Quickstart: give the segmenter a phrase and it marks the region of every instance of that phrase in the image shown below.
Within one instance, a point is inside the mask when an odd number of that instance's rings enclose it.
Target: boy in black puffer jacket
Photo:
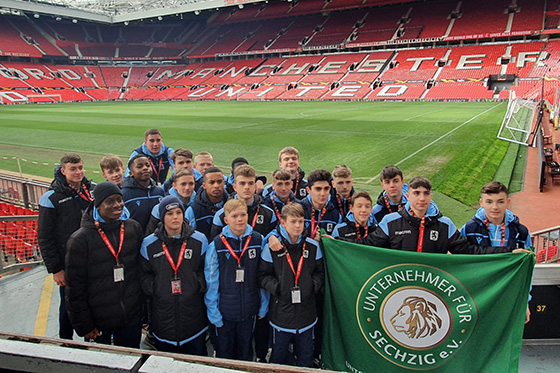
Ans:
[[[156,339],[156,348],[161,351],[183,353],[203,356],[207,355],[205,338],[208,327],[204,297],[206,290],[206,282],[204,276],[204,262],[208,244],[205,236],[188,225],[184,217],[184,205],[176,196],[167,196],[159,203],[159,214],[161,221],[154,233],[145,238],[141,248],[142,261],[142,287],[145,293],[153,299],[151,306],[151,329]]]
[[[283,208],[281,225],[277,230],[284,248],[280,251],[271,251],[267,244],[263,251],[259,265],[258,275],[259,285],[271,293],[269,318],[273,331],[273,345],[270,363],[286,363],[289,352],[288,345],[293,342],[297,366],[313,367],[313,329],[317,322],[316,296],[323,288],[325,280],[322,253],[316,241],[302,235],[304,231],[304,211],[300,204],[292,202]]]
[[[139,223],[129,218],[129,214],[123,203],[121,190],[112,182],[102,182],[95,188],[94,203],[83,215],[81,227],[68,240],[66,260],[66,305],[71,323],[78,334],[88,340],[94,340],[99,343],[110,344],[112,338],[115,345],[134,348],[139,348],[141,336],[141,293],[139,273],[139,253],[142,241],[143,231]]]

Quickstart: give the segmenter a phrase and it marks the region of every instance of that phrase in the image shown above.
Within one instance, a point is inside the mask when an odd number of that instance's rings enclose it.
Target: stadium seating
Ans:
[[[481,79],[487,77],[492,74],[496,75],[500,74],[501,65],[499,63],[498,59],[505,54],[507,45],[502,44],[497,45],[453,47],[447,59],[449,62],[442,70],[441,74],[437,78],[441,80],[446,79]]]
[[[471,82],[449,83],[440,81],[437,84],[430,88],[424,98],[427,99],[437,99],[441,100],[452,99],[450,100],[459,99],[492,99],[494,92],[483,86],[481,82]]]
[[[450,36],[457,36],[475,34],[481,33],[482,29],[485,33],[501,33],[505,32],[508,21],[508,14],[503,12],[511,2],[511,0],[496,0],[492,1],[482,0],[461,1],[461,6],[459,10],[460,17],[456,18],[450,34]]]
[[[381,86],[376,88],[368,95],[364,98],[370,99],[385,100],[403,100],[420,99],[426,88],[425,84],[421,83],[414,83],[400,84],[396,83],[394,84],[384,84]]]
[[[443,58],[447,52],[447,48],[436,48],[425,50],[413,50],[397,51],[392,61],[396,66],[384,72],[379,78],[383,81],[406,81],[410,80],[419,81],[424,81],[432,79],[438,68],[438,61]]]
[[[543,6],[545,2],[544,0],[525,0],[521,1],[517,1],[518,7],[518,12],[514,15],[511,32],[537,30],[542,28],[543,20]],[[548,1],[549,4],[552,1]]]
[[[560,7],[560,0],[499,0],[494,2],[442,0],[437,2],[407,2],[388,0],[295,0],[291,2],[254,3],[211,11],[212,16],[162,22],[133,22],[129,25],[108,25],[84,22],[57,21],[46,17],[0,15],[0,88],[19,98],[27,96],[30,102],[113,100],[226,99],[439,99],[475,99],[506,98],[511,90],[523,97],[537,97],[535,82],[546,76],[545,97],[552,97],[560,75],[560,40],[535,41],[544,24],[554,33],[560,19],[551,21]],[[511,89],[488,90],[486,84],[489,76],[498,76],[500,80],[515,81]],[[409,39],[434,38],[434,42],[416,49]],[[74,59],[100,59],[103,63],[82,64]],[[152,58],[151,64],[125,62]],[[37,60],[45,55],[58,57]],[[482,37],[474,43],[470,38]]]
[[[412,5],[408,18],[404,18],[405,23],[402,24],[403,28],[402,35],[399,39],[429,38],[438,37],[442,37],[445,33],[449,25],[450,19],[449,21],[448,16],[456,5],[455,1],[441,2],[437,7],[422,6],[422,4],[417,3]]]
[[[0,50],[2,55],[15,56],[42,57],[41,51],[36,46],[36,41],[31,36],[27,36],[20,32],[12,26],[12,24],[14,17],[0,16],[0,28],[1,32],[0,45]]]

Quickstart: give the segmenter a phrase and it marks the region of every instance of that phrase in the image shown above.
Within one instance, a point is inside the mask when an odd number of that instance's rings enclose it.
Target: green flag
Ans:
[[[355,372],[387,372],[413,370],[434,370],[448,372],[514,372],[518,370],[524,324],[532,273],[535,260],[533,254],[451,255],[409,252],[365,246],[323,238],[326,269],[326,292],[324,320],[323,362],[328,369]]]

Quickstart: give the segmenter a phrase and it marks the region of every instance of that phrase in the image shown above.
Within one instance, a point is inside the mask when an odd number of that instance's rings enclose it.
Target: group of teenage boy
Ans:
[[[509,209],[508,189],[499,182],[489,182],[481,189],[480,210],[459,231],[450,219],[442,215],[433,200],[430,180],[416,176],[406,184],[401,170],[393,166],[384,167],[380,175],[383,191],[375,202],[367,192],[354,190],[351,168],[337,165],[332,172],[322,169],[312,170],[306,178],[300,167],[298,150],[290,146],[279,152],[279,168],[272,175],[272,183],[268,186],[243,157],[232,161],[232,174],[227,177],[214,163],[210,152],[195,155],[185,147],[174,150],[164,145],[159,130],[146,130],[144,143],[133,151],[125,167],[119,157],[110,154],[101,161],[101,169],[106,181],[94,186],[85,176],[82,158],[73,153],[63,155],[49,190],[40,199],[38,238],[45,265],[60,289],[59,330],[61,338],[72,339],[74,330],[86,340],[135,348],[140,346],[143,324],[149,324],[149,334],[158,350],[207,356],[207,337],[211,341],[217,357],[246,360],[265,361],[311,367],[320,360],[325,272],[320,243],[322,229],[333,238],[385,248],[420,252],[474,254],[520,252],[532,246],[528,230]]]

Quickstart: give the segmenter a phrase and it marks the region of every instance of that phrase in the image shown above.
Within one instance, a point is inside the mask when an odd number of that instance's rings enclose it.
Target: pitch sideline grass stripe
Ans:
[[[454,128],[449,131],[413,153],[393,165],[398,166],[403,163],[407,160],[415,156],[419,153],[441,140],[462,127],[467,124],[474,120],[480,116],[498,107],[503,104],[503,101],[492,107],[476,115]],[[377,179],[381,175],[378,174],[370,179],[365,183],[368,184]]]
[[[45,278],[40,301],[36,318],[34,333],[34,335],[39,336],[45,336],[46,330],[49,314],[51,301],[54,285],[53,277],[51,275],[47,275]]]

